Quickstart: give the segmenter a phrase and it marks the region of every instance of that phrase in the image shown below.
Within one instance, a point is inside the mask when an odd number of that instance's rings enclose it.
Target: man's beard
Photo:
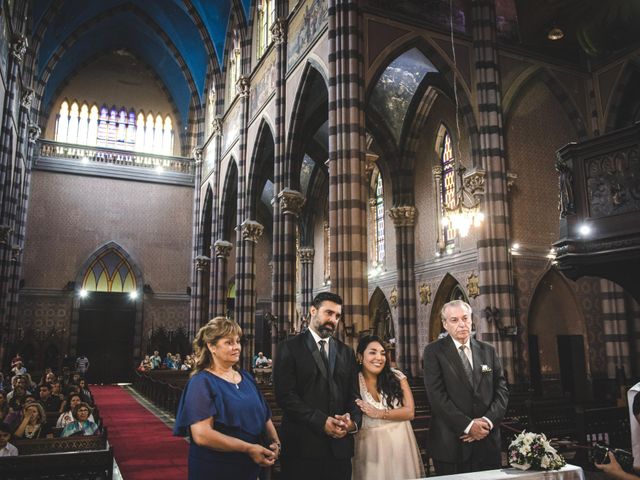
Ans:
[[[324,325],[319,325],[317,329],[318,331],[318,335],[322,338],[327,338],[333,335],[334,331],[334,329],[333,325],[327,324],[322,324]]]

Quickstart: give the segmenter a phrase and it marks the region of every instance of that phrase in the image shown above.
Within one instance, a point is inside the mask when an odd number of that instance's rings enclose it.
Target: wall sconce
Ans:
[[[347,337],[352,338],[354,337],[354,326],[352,325],[344,325],[344,330],[345,334]]]

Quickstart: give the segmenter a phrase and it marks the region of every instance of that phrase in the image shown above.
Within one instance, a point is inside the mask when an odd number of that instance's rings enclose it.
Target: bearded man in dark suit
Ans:
[[[501,363],[492,345],[471,338],[472,309],[465,301],[455,300],[442,307],[441,317],[447,336],[427,345],[424,351],[424,380],[432,411],[428,447],[437,475],[445,475],[500,468],[501,456],[500,423],[505,413],[508,401],[508,391]]]
[[[362,413],[354,401],[359,397],[357,379],[357,367],[353,350],[332,336],[340,322],[342,309],[342,299],[336,294],[325,292],[317,295],[310,310],[311,318],[308,330],[280,344],[274,362],[274,378],[276,401],[283,411],[283,418],[279,433],[283,444],[281,458],[282,476],[285,480],[316,479],[330,479],[351,480],[351,460],[354,450],[353,435],[361,425]]]

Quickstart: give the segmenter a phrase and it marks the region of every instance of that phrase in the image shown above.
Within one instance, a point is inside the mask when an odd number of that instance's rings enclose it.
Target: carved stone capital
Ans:
[[[9,245],[10,242],[9,242],[11,234],[13,230],[10,225],[0,225],[0,245]]]
[[[485,184],[486,170],[478,168],[476,169],[465,173],[463,177],[464,189],[471,193],[479,201],[479,196],[485,194]]]
[[[35,93],[33,89],[29,88],[25,88],[25,89],[22,94],[21,100],[21,104],[25,109],[29,110],[31,107],[34,97]]]
[[[263,225],[255,221],[251,220],[245,220],[241,226],[241,231],[242,239],[248,241],[252,242],[257,243],[258,239],[262,236],[264,229]]]
[[[247,97],[250,93],[250,80],[248,76],[243,75],[238,78],[238,79],[236,83],[236,90],[238,94],[242,97]]]
[[[222,117],[215,117],[212,121],[212,135],[214,136],[218,136],[222,134],[223,128],[223,122]]]
[[[216,258],[227,258],[230,254],[233,245],[229,242],[224,240],[218,240],[214,243],[213,250]]]
[[[210,258],[206,256],[202,255],[198,255],[194,260],[197,272],[198,271],[203,271],[209,266],[210,262]]]
[[[312,247],[301,247],[299,250],[299,254],[301,263],[305,264],[309,264],[313,263],[315,253],[315,249]]]
[[[274,22],[271,27],[271,31],[273,39],[276,44],[281,44],[286,41],[287,37],[287,22],[286,18],[277,18]]]
[[[513,188],[515,185],[516,180],[518,179],[518,175],[516,173],[508,171],[507,174],[507,191],[510,192]]]
[[[11,248],[11,261],[16,262],[18,261],[23,249],[18,245],[13,245]]]
[[[413,226],[415,225],[415,220],[416,208],[413,206],[401,206],[392,208],[388,212],[389,216],[393,222],[396,227]]]
[[[306,200],[303,194],[297,191],[287,188],[285,188],[279,193],[277,197],[280,203],[282,213],[287,214],[299,215],[304,204]]]
[[[202,160],[203,148],[200,146],[196,146],[198,147],[193,148],[191,154],[191,156],[196,163],[198,163],[202,162]]]
[[[38,140],[41,134],[41,129],[37,124],[31,123],[28,128],[29,142],[34,143]]]
[[[11,47],[10,54],[15,58],[18,63],[22,63],[23,59],[28,47],[28,41],[25,36],[17,33],[14,37],[10,49]]]
[[[432,174],[437,178],[441,178],[442,174],[442,169],[441,165],[437,165],[432,167]]]

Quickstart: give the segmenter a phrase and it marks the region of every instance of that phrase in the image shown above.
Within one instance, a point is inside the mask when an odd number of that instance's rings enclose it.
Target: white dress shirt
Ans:
[[[0,457],[12,456],[16,456],[18,455],[18,451],[16,447],[10,443],[7,443],[7,444],[4,448],[0,449]]]
[[[330,342],[329,341],[331,337],[323,338],[318,335],[314,330],[314,329],[310,327],[309,330],[310,331],[319,350],[321,349],[319,341],[323,340],[326,342],[325,345],[325,351],[327,356],[327,360],[329,358],[329,354]]]

